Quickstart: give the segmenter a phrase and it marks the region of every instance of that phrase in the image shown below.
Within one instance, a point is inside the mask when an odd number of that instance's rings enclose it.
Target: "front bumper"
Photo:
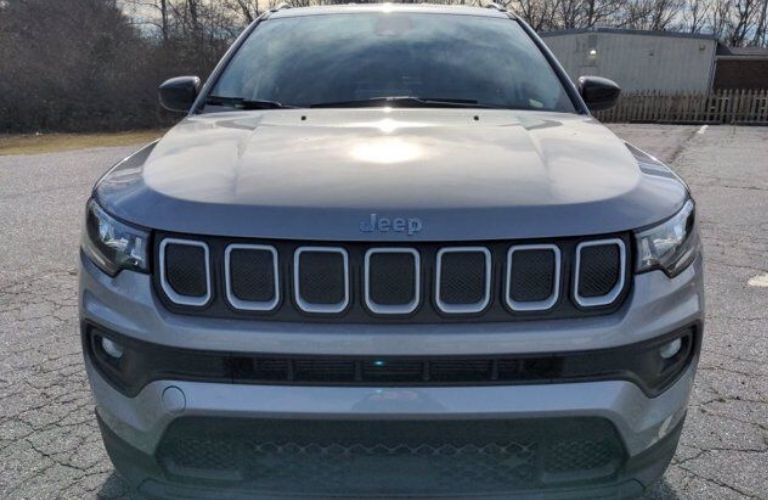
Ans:
[[[230,419],[323,422],[363,421],[374,422],[505,422],[558,421],[564,426],[573,418],[600,419],[614,429],[623,454],[622,464],[601,482],[567,482],[547,492],[550,496],[574,494],[571,487],[578,487],[582,497],[588,487],[591,495],[634,496],[663,473],[674,451],[694,378],[696,361],[662,394],[651,398],[629,380],[607,380],[539,385],[500,385],[452,387],[344,387],[231,384],[168,379],[150,381],[135,397],[128,397],[109,384],[89,360],[85,360],[107,448],[119,469],[150,495],[189,497],[226,484],[201,474],[201,483],[194,490],[184,491],[185,481],[174,481],[167,467],[157,461],[158,451],[173,425],[189,418],[215,419],[225,425]],[[509,324],[421,325],[417,333],[406,325],[333,325],[277,323],[183,317],[166,312],[153,295],[149,276],[126,272],[110,279],[84,259],[81,275],[81,319],[133,338],[179,348],[244,352],[391,356],[402,355],[460,355],[563,352],[617,347],[655,338],[685,326],[700,323],[703,316],[703,292],[700,260],[671,281],[659,271],[636,276],[633,291],[622,310],[607,317]]]
[[[511,432],[498,442],[479,447],[472,444],[435,446],[425,443],[410,447],[404,439],[397,445],[367,445],[362,442],[336,441],[329,445],[328,436],[315,433],[318,421],[246,420],[246,429],[236,420],[211,420],[204,428],[188,417],[176,421],[158,453],[152,455],[140,452],[121,438],[99,418],[99,423],[106,448],[115,466],[130,482],[141,497],[158,498],[395,498],[511,498],[561,499],[570,498],[620,499],[638,497],[651,482],[661,475],[674,454],[683,424],[683,420],[663,438],[642,453],[621,462],[611,455],[604,436],[589,436],[601,445],[587,452],[565,434],[570,431],[533,421],[500,421]],[[393,421],[395,426],[410,430],[405,434],[412,437],[419,426],[433,429],[432,435],[445,431],[445,426],[433,421]],[[338,431],[361,426],[377,436],[382,430],[381,422],[340,421],[330,423]],[[552,419],[554,424],[566,423],[575,431],[596,430],[588,424],[607,423],[588,419]],[[541,434],[554,430],[550,443],[559,445],[542,451],[536,447],[542,444]],[[274,436],[276,421],[296,431],[287,436]],[[246,430],[267,434],[270,440],[260,441]],[[241,449],[255,449],[249,456],[230,452]],[[453,429],[463,430],[465,422],[451,421]],[[205,453],[194,453],[200,443],[205,443]],[[499,421],[489,422],[488,427],[499,426]],[[583,467],[573,467],[575,460],[581,461]],[[214,443],[206,442],[213,436],[219,439]],[[604,425],[598,427],[610,434]],[[236,435],[239,443],[230,441]],[[308,434],[311,441],[302,440]]]

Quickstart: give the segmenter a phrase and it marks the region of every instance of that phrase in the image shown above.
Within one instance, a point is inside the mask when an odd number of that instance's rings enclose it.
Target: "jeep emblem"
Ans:
[[[383,232],[381,233],[395,232],[406,233],[409,237],[421,231],[422,227],[422,221],[418,218],[408,218],[398,217],[392,218],[384,217],[380,217],[375,213],[371,213],[368,219],[360,223],[360,231],[365,232]]]

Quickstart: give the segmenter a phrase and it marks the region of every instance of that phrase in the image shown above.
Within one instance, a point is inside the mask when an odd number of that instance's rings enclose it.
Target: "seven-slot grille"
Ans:
[[[458,245],[427,243],[380,246],[362,243],[331,245],[281,241],[256,243],[220,238],[195,238],[158,235],[156,282],[165,304],[174,311],[217,316],[268,315],[276,320],[294,321],[327,319],[332,321],[369,322],[378,320],[415,322],[468,321],[508,321],[514,318],[555,318],[607,313],[619,307],[628,290],[628,240],[627,236],[598,239],[565,239],[551,242],[491,243],[480,245]]]

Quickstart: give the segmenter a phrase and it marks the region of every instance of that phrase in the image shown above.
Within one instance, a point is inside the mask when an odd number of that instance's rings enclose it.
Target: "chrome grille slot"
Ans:
[[[560,294],[561,252],[557,245],[545,244],[539,245],[523,245],[510,247],[507,257],[506,295],[506,303],[513,311],[538,311],[550,309],[557,303]]]
[[[421,270],[419,253],[415,249],[405,248],[372,248],[365,253],[364,274],[364,282],[365,302],[368,309],[377,314],[408,314],[416,310],[420,302],[421,279],[420,274]]]
[[[279,288],[279,274],[277,250],[273,247],[263,245],[231,244],[225,249],[225,280],[227,299],[232,306],[238,309],[260,311],[269,311],[275,309],[279,302],[280,295]]]
[[[583,307],[597,307],[611,304],[617,299],[624,287],[626,267],[626,251],[624,243],[620,238],[581,242],[576,250],[574,297],[577,304]]]
[[[343,248],[333,247],[300,247],[294,253],[294,285],[295,299],[299,308],[305,312],[330,314],[343,312],[350,302],[349,279],[349,260],[347,251]]]
[[[490,302],[491,277],[492,273],[491,252],[485,247],[457,247],[440,249],[437,254],[436,275],[435,302],[440,310],[445,313],[462,314],[478,313],[485,309]]]
[[[177,304],[189,306],[202,306],[208,303],[211,297],[211,283],[209,249],[205,243],[197,241],[171,238],[167,238],[161,243],[159,251],[160,275],[163,290],[169,299]]]

